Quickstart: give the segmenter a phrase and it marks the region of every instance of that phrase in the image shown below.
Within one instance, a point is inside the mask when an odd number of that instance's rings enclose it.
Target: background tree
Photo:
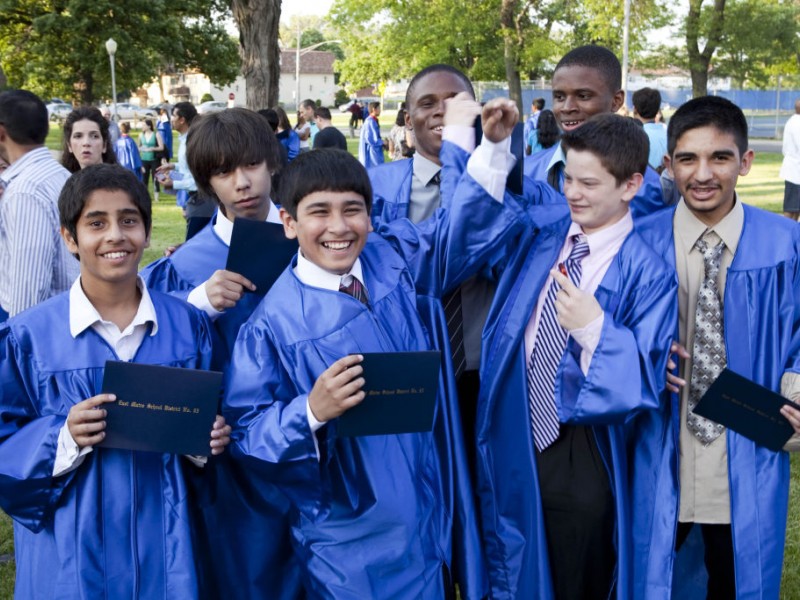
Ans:
[[[116,68],[118,91],[135,89],[156,77],[168,59],[178,69],[198,68],[216,83],[225,84],[234,80],[237,71],[235,45],[220,23],[219,14],[227,8],[220,0],[174,0],[169,2],[148,0],[128,0],[124,3],[106,0],[0,0],[0,64],[6,73],[10,86],[27,88],[43,96],[63,96],[88,105],[99,97],[110,97],[110,71],[104,42],[111,36],[117,41]]]
[[[248,108],[256,110],[277,105],[279,96],[280,65],[279,29],[281,9],[281,0],[231,0],[231,8],[240,33],[241,74],[245,77],[246,87],[246,103]]]
[[[722,40],[726,0],[713,0],[713,5],[706,11],[702,10],[704,0],[689,0],[689,9],[685,23],[687,55],[692,84],[692,91],[693,97],[706,96],[710,63],[714,53]],[[702,39],[706,40],[705,45],[701,51],[699,44]]]

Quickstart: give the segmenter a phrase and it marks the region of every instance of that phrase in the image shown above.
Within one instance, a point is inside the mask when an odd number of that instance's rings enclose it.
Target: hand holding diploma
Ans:
[[[67,418],[68,431],[79,448],[91,447],[103,440],[105,436],[106,418],[107,413],[105,409],[100,408],[102,404],[115,401],[117,396],[111,394],[99,394],[76,404],[70,409]]]
[[[205,291],[211,305],[218,311],[224,311],[225,309],[234,307],[244,294],[245,288],[251,291],[255,291],[256,287],[252,282],[240,274],[225,270],[217,270],[205,283]]]
[[[347,355],[333,364],[319,376],[308,396],[309,406],[315,418],[321,422],[326,422],[341,415],[349,409],[363,401],[365,394],[362,389],[366,380],[362,377],[363,369],[360,364],[363,359],[363,355]]]

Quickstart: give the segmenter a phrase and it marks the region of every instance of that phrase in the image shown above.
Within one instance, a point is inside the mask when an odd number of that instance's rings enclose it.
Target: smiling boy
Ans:
[[[737,178],[748,174],[755,155],[748,149],[747,122],[740,108],[724,98],[702,97],[687,102],[676,111],[669,123],[666,165],[682,198],[675,208],[641,222],[640,233],[658,253],[675,266],[680,283],[677,303],[679,376],[670,375],[673,408],[664,415],[664,444],[651,447],[663,455],[660,473],[652,469],[652,493],[635,520],[637,597],[670,598],[676,554],[692,529],[698,529],[703,541],[708,589],[685,591],[697,596],[779,598],[786,524],[789,477],[789,454],[771,451],[736,433],[694,414],[692,408],[724,366],[793,400],[800,396],[800,231],[794,222],[743,203],[736,191]],[[800,432],[800,413],[784,406],[783,414]],[[796,449],[796,435],[784,449]]]
[[[626,100],[621,85],[621,66],[616,56],[609,49],[595,45],[588,45],[576,48],[564,55],[557,65],[552,78],[552,110],[563,133],[575,131],[594,115],[617,112]],[[559,192],[564,192],[563,166],[565,161],[561,144],[556,144],[549,149],[525,157],[524,173],[527,178],[548,183]],[[633,216],[637,218],[664,208],[659,175],[649,167],[644,173],[643,183],[630,205]],[[556,201],[561,199],[557,196],[552,196]],[[649,154],[649,147],[644,150]]]
[[[202,588],[192,525],[195,500],[187,483],[188,471],[194,469],[187,457],[95,447],[104,437],[106,404],[116,398],[99,392],[107,359],[186,368],[208,368],[211,349],[210,325],[203,314],[173,297],[149,291],[137,274],[142,253],[150,238],[151,212],[149,193],[130,171],[115,165],[94,165],[77,172],[66,183],[58,200],[63,239],[80,262],[81,276],[68,291],[14,317],[0,329],[0,507],[15,520],[16,596],[22,598],[173,598],[177,589],[187,597],[198,597]],[[230,429],[219,416],[211,433],[211,454],[220,454],[228,442]]]
[[[429,350],[433,346],[428,331],[443,329],[442,293],[476,270],[481,261],[519,227],[513,211],[493,200],[439,213],[418,228],[405,219],[381,228],[380,236],[370,233],[371,186],[366,172],[355,159],[341,150],[324,149],[300,156],[283,172],[281,183],[281,215],[287,236],[298,238],[301,250],[239,333],[226,382],[225,410],[236,421],[237,453],[277,466],[286,477],[282,484],[298,511],[293,527],[293,542],[304,568],[305,592],[313,598],[443,598],[453,587],[446,579],[452,564],[452,485],[446,453],[447,432],[345,438],[337,435],[337,417],[364,399],[361,353]],[[452,381],[445,371],[439,382],[439,411],[446,410],[446,394],[453,394]],[[502,127],[511,128],[516,116],[502,112]]]
[[[532,229],[511,252],[484,330],[477,426],[479,487],[492,598],[632,598],[629,460],[626,447],[631,416],[658,407],[672,329],[671,299],[675,292],[674,272],[646,246],[634,230],[630,204],[640,186],[647,163],[647,137],[631,119],[603,113],[565,134],[562,141],[566,156],[564,191],[569,206],[556,221],[552,214],[561,207],[531,207]]]

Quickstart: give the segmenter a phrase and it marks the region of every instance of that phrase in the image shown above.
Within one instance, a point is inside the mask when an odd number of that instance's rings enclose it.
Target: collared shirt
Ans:
[[[800,184],[800,114],[794,114],[787,122],[784,128],[784,132],[782,146],[782,152],[784,157],[778,177],[795,184]]]
[[[727,440],[725,430],[711,445],[705,446],[687,429],[687,415],[690,384],[686,384],[681,390],[679,475],[680,479],[680,504],[679,521],[715,524],[730,523],[730,501],[728,481]],[[727,273],[736,252],[744,223],[744,211],[738,197],[731,211],[712,227],[708,227],[689,210],[683,199],[679,201],[673,221],[676,258],[676,269],[679,281],[679,340],[691,357],[695,332],[695,317],[698,293],[705,275],[703,253],[694,247],[695,242],[708,230],[714,231],[725,244],[720,261],[720,267],[717,283],[723,305]],[[683,360],[681,375],[687,382],[691,381],[692,359]]]
[[[207,294],[204,282],[192,290],[187,297],[187,301],[197,308],[205,312],[212,320],[217,318],[225,311],[218,311],[212,306]],[[233,230],[233,221],[229,220],[221,211],[217,210],[213,227],[214,231],[223,243],[229,248]],[[278,209],[270,199],[270,207],[266,221],[272,223],[281,224],[280,215]]]
[[[135,355],[142,343],[151,324],[150,336],[157,334],[158,324],[155,309],[144,281],[138,277],[137,285],[142,295],[137,312],[130,324],[123,331],[114,323],[103,319],[86,295],[78,277],[70,289],[69,314],[70,335],[74,338],[91,328],[109,345],[121,361],[129,362]],[[56,458],[53,470],[54,477],[66,474],[79,466],[83,461],[85,456],[93,450],[91,446],[80,449],[70,434],[66,421],[59,433]]]
[[[186,155],[186,146],[188,131],[179,134],[178,139],[179,141],[177,169],[182,175],[181,179],[173,180],[173,188],[176,190],[185,190],[191,192],[198,191],[192,174],[188,166]]]
[[[591,253],[581,261],[582,272],[579,289],[590,294],[594,294],[623,243],[633,228],[633,221],[629,210],[622,219],[607,227],[591,234],[584,234]],[[602,314],[582,328],[568,332],[582,348],[580,363],[584,374],[588,373],[592,356],[599,342],[605,315]],[[554,278],[549,275],[539,295],[536,307],[527,324],[524,335],[526,357],[530,357],[535,345],[541,314],[549,288]],[[572,239],[574,235],[584,233],[579,225],[573,222],[570,226],[565,242],[553,267],[566,261],[570,254],[574,245]]]
[[[368,288],[364,280],[361,263],[358,257],[348,273],[340,275],[325,270],[310,261],[303,256],[302,251],[298,251],[297,265],[294,269],[295,274],[302,283],[310,286],[333,291],[339,291],[343,279],[355,278],[359,280],[368,294]],[[306,405],[306,413],[310,428],[313,434],[327,422],[319,421],[314,415],[307,400]],[[319,453],[318,440],[314,434],[314,442],[318,459]]]
[[[26,153],[9,167],[0,177],[5,188],[0,205],[0,305],[12,316],[54,295],[67,290],[79,273],[79,263],[68,251],[60,233],[60,222],[57,203],[60,192],[70,173],[55,161],[47,148],[40,147]]]
[[[662,123],[651,122],[643,124],[643,128],[648,137],[649,143],[649,153],[648,162],[651,167],[656,170],[663,166],[663,159],[667,152],[667,131],[666,126]]]

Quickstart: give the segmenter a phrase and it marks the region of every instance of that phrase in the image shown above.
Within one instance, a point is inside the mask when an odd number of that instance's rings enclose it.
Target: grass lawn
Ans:
[[[783,194],[783,181],[778,178],[781,156],[776,153],[762,153],[757,155],[752,169],[749,175],[739,180],[738,190],[745,202],[776,212],[781,210]],[[800,569],[795,565],[800,564],[800,474],[800,457],[794,455],[792,459],[792,476],[783,582],[781,596],[782,600],[800,600]],[[180,211],[175,205],[173,197],[162,194],[160,202],[154,205],[153,229],[150,248],[144,252],[143,266],[163,255],[164,247],[183,239],[185,227]],[[13,598],[14,566],[13,562],[0,562],[0,600]],[[10,518],[0,512],[0,556],[14,553]],[[60,129],[53,127],[47,141],[47,146],[56,149],[60,143]],[[347,136],[347,121],[340,119],[334,113],[334,124],[342,127]],[[356,153],[357,140],[348,138],[348,146],[351,152]],[[394,116],[383,118],[384,126],[393,122]]]

